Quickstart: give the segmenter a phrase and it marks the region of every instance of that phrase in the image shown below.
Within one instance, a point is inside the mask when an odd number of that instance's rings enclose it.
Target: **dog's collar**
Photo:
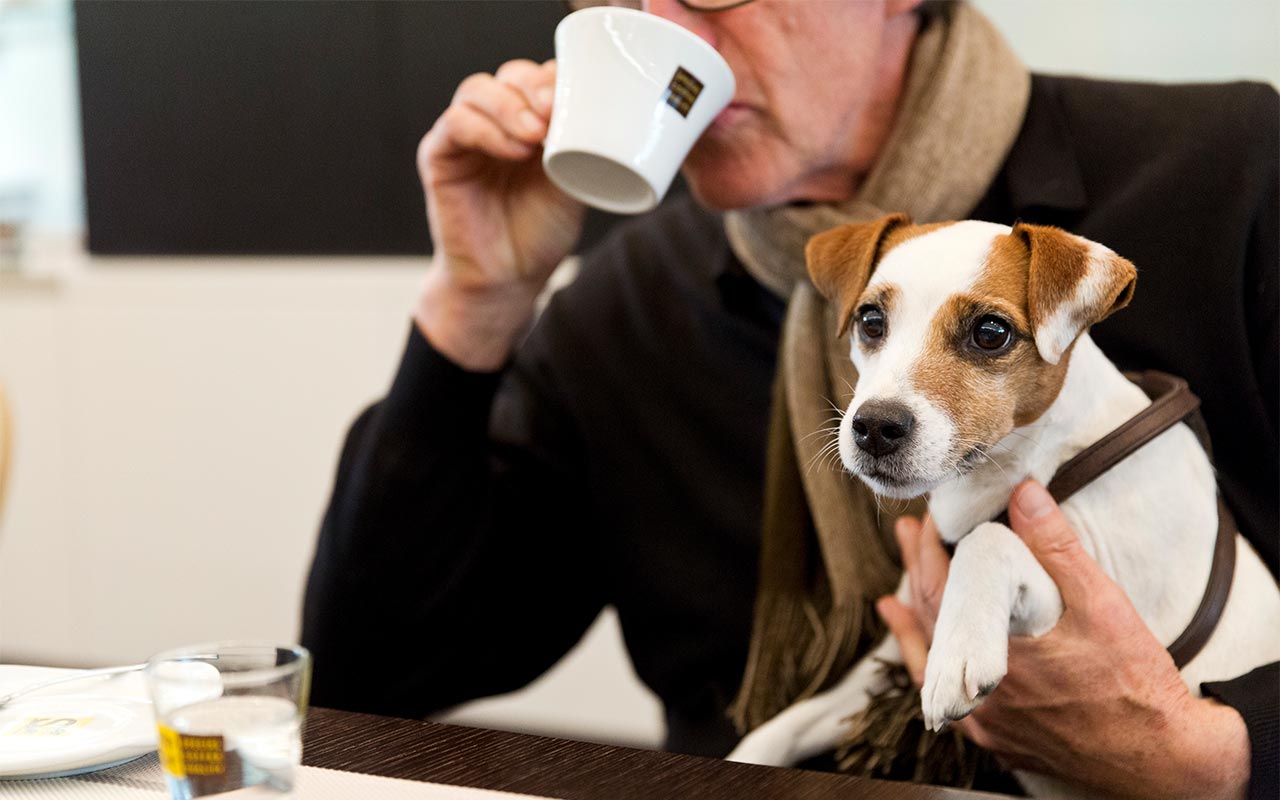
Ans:
[[[1190,390],[1184,379],[1153,370],[1125,375],[1153,399],[1151,404],[1133,417],[1059,467],[1046,488],[1059,504],[1156,436],[1183,421],[1187,422],[1208,454],[1212,457],[1205,425],[1197,412],[1201,401]],[[1200,604],[1187,627],[1167,649],[1179,669],[1189,663],[1200,651],[1211,635],[1225,607],[1235,568],[1235,523],[1229,509],[1218,495],[1218,529],[1210,575]],[[1009,521],[1006,510],[995,520],[1007,525]]]

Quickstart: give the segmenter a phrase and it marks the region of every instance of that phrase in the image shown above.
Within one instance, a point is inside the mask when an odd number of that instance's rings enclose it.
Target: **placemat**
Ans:
[[[0,781],[0,797],[31,800],[166,800],[169,795],[155,754],[149,754],[125,765],[82,775],[51,779]],[[295,800],[348,800],[360,797],[374,797],[383,800],[539,800],[527,795],[389,778],[306,766],[299,767]],[[218,796],[223,800],[236,800],[240,797],[264,798],[263,794],[243,790]]]

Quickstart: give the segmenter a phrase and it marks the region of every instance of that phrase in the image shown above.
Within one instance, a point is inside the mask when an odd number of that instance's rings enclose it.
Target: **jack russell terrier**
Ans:
[[[813,237],[805,251],[814,284],[839,312],[839,336],[851,331],[851,356],[860,376],[837,433],[842,465],[884,497],[909,498],[929,493],[929,508],[943,541],[956,545],[921,689],[925,724],[934,730],[971,712],[1005,677],[1009,635],[1040,636],[1054,627],[1064,609],[1056,586],[1021,539],[994,518],[1003,511],[1015,486],[1027,477],[1047,484],[1060,466],[1152,402],[1103,355],[1085,329],[1128,303],[1136,276],[1134,265],[1102,246],[1052,227],[966,222],[914,225],[901,214],[872,223],[847,225]],[[1218,530],[1217,489],[1210,461],[1190,428],[1181,422],[1166,430],[1065,501],[1061,508],[1087,551],[1124,590],[1156,637],[1168,647],[1192,621],[1209,578]],[[1237,559],[1226,605],[1209,640],[1180,672],[1193,695],[1204,681],[1229,679],[1280,658],[1280,590],[1255,550],[1233,530]],[[878,661],[902,662],[895,638],[888,636],[834,687],[788,708],[747,736],[728,758],[752,763],[790,765],[838,746],[849,716],[863,709],[884,680]],[[1072,796],[1080,792],[1042,775],[1017,774],[1033,795]],[[905,574],[896,596],[911,601]]]

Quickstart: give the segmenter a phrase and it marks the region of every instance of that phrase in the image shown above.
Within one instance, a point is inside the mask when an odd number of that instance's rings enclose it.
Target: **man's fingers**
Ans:
[[[1037,482],[1029,480],[1019,485],[1014,491],[1009,507],[1011,527],[1024,541],[1059,589],[1065,606],[1069,608],[1096,598],[1099,592],[1115,585],[1083,548],[1076,534],[1049,493]]]
[[[949,569],[950,558],[942,544],[936,524],[931,516],[927,516],[924,521],[919,535],[919,562],[924,575],[939,587],[938,596],[941,597],[941,587],[945,585]]]
[[[520,92],[531,109],[541,117],[549,119],[554,93],[555,71],[554,61],[539,64],[527,59],[516,59],[505,63],[495,72],[495,77],[499,82],[510,86]]]
[[[918,563],[918,541],[922,523],[918,518],[910,516],[902,516],[895,521],[894,532],[900,549],[904,570],[909,574],[913,573]]]
[[[897,639],[904,663],[914,683],[917,687],[923,684],[928,648],[928,642],[924,629],[913,612],[893,596],[885,596],[876,602],[876,610],[889,629],[891,634]]]
[[[557,62],[553,58],[540,65],[542,83],[534,91],[534,105],[549,118],[551,113],[554,99],[554,92],[557,73]]]
[[[941,543],[936,526],[930,516],[922,521],[906,515],[896,520],[894,529],[910,584],[912,605],[918,616],[927,636],[931,637],[949,571],[949,559]]]
[[[948,577],[950,559],[942,545],[935,525],[931,517],[926,517],[917,538],[917,567],[911,575],[913,606],[928,636],[932,635]]]
[[[529,100],[518,88],[491,75],[481,73],[472,75],[462,81],[454,95],[451,108],[461,105],[470,106],[491,119],[511,138],[531,144],[540,142],[546,134],[547,118],[535,111]]]
[[[511,136],[490,117],[471,106],[463,104],[454,104],[444,112],[424,139],[419,155],[420,168],[429,170],[438,158],[447,159],[474,151],[478,151],[493,157],[515,161],[527,159],[534,151],[532,145]]]
[[[976,717],[972,714],[964,718],[950,723],[968,739],[979,747],[985,749],[990,749],[993,742],[990,735]]]

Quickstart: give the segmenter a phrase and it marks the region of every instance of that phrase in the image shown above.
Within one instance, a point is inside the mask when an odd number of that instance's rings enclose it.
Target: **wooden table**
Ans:
[[[713,759],[418,721],[313,708],[309,711],[304,737],[304,764],[384,776],[546,796],[568,800],[629,800],[633,798],[716,800],[818,800],[824,798],[862,798],[892,800],[954,800],[999,797],[989,794],[885,782],[811,771],[739,764]]]

